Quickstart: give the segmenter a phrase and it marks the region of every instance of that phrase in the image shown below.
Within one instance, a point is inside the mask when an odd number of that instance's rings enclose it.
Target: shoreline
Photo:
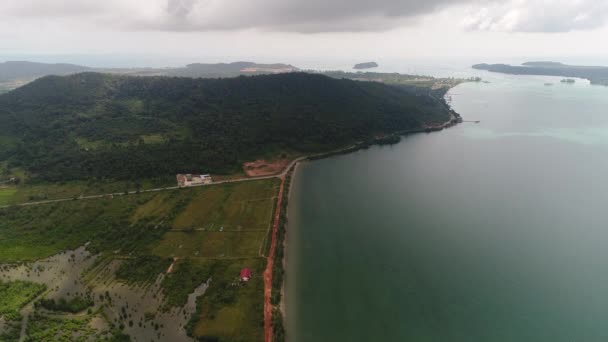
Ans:
[[[441,131],[462,123],[463,121],[462,117],[457,113],[450,109],[451,118],[442,124],[436,125],[429,125],[419,128],[398,131],[383,137],[375,138],[365,141],[356,143],[353,145],[339,150],[322,153],[310,156],[304,157],[297,161],[296,164],[304,160],[313,161],[328,158],[333,156],[347,154],[376,145],[390,145],[399,143],[402,136],[406,136],[411,134],[424,133],[429,133]]]

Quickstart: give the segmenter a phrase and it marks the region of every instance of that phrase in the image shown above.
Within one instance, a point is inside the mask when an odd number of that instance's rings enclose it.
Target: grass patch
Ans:
[[[263,276],[265,265],[265,259],[261,258],[253,259],[229,260],[216,260],[212,275],[212,281],[204,296],[199,298],[197,304],[197,313],[192,318],[187,327],[189,333],[200,340],[219,341],[260,341],[264,340],[263,321],[263,293],[264,289]],[[238,278],[240,270],[245,267],[249,267],[253,273],[252,279],[246,283],[240,282]]]
[[[46,289],[46,285],[23,281],[14,281],[12,282],[0,282],[0,316],[12,321],[20,320],[21,316],[19,312],[24,306]]]
[[[161,241],[153,248],[152,252],[162,257],[197,257],[218,258],[255,257],[259,255],[260,248],[264,241],[266,235],[265,231],[245,232],[208,232],[204,231],[184,232],[178,232],[168,231]]]
[[[135,196],[124,196],[108,199],[70,201],[24,207],[13,207],[0,209],[0,262],[33,261],[53,255],[63,250],[74,249],[90,241],[89,248],[95,251],[132,251],[159,239],[168,228],[154,223],[161,219],[153,214],[143,217],[133,224],[129,219],[138,206],[144,204],[156,195],[150,194],[143,194]]]
[[[199,252],[206,256],[225,255],[249,256],[260,245],[257,231],[267,230],[270,220],[277,180],[264,180],[232,184],[225,184],[205,187],[149,193],[100,199],[78,200],[31,206],[0,209],[0,262],[32,261],[44,258],[63,250],[74,249],[90,241],[89,248],[95,251],[145,252],[147,247],[152,249],[170,227],[176,228],[209,227],[209,231],[253,231],[248,235],[239,236],[233,233],[201,240],[188,241],[192,246],[183,256],[189,255],[201,247],[205,250],[207,245],[213,252]],[[170,240],[176,236],[171,235],[164,238],[156,253],[161,256],[180,255],[171,249],[175,244]],[[238,252],[239,246],[244,246],[245,252]],[[64,186],[63,191],[69,191]]]
[[[84,196],[117,193],[123,193],[126,191],[135,191],[139,189],[146,189],[161,188],[175,186],[176,182],[174,176],[169,176],[164,178],[150,179],[144,179],[136,181],[75,181],[55,183],[27,183],[22,181],[20,185],[14,188],[15,192],[5,204],[15,204],[56,199],[74,198]],[[19,175],[14,173],[20,170],[13,170],[13,175],[20,179],[24,179],[25,175]]]
[[[176,218],[173,224],[173,230],[188,230],[202,228],[206,230],[252,230],[267,229],[270,216],[279,181],[275,179],[258,181],[226,184],[201,188],[193,196],[192,200],[182,213]]]
[[[190,199],[189,193],[177,191],[169,191],[161,193],[153,197],[150,200],[136,208],[130,218],[130,222],[133,223],[153,217],[170,222],[183,208],[187,204]]]
[[[0,206],[4,205],[8,205],[12,203],[12,200],[17,191],[18,190],[14,187],[0,187]]]
[[[163,143],[167,141],[166,137],[160,134],[151,134],[149,135],[142,135],[141,138],[145,144],[158,144]]]

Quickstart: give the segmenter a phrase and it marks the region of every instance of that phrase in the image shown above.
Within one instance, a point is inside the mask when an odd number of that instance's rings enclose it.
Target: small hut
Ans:
[[[248,268],[243,268],[240,273],[240,277],[241,281],[246,282],[247,282],[251,279],[252,275],[252,273],[250,269]]]

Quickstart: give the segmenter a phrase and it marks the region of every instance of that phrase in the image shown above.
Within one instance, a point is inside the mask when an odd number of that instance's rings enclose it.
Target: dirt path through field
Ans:
[[[278,196],[272,231],[270,250],[267,259],[267,266],[264,272],[264,320],[265,342],[272,342],[272,308],[271,299],[274,258],[277,242],[277,234],[283,196],[285,178],[284,174],[280,176],[281,183]]]

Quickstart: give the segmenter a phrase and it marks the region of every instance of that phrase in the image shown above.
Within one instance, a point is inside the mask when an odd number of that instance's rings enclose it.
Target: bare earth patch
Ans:
[[[274,161],[258,160],[244,163],[243,166],[245,173],[250,177],[256,177],[273,175],[278,174],[283,171],[284,168],[287,167],[291,160],[285,159],[279,159]]]

